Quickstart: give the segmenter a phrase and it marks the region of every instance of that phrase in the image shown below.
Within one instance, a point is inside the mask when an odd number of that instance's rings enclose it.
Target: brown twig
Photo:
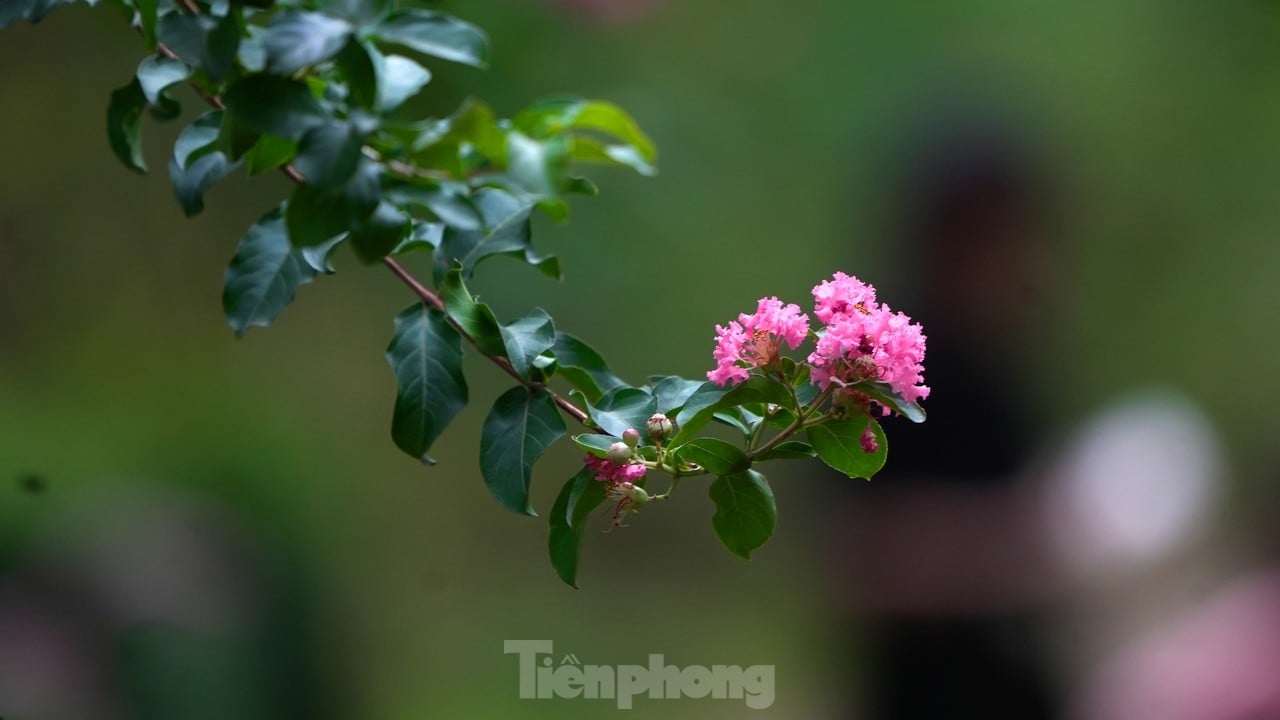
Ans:
[[[383,258],[383,264],[415,294],[422,302],[439,311],[444,312],[447,322],[482,355],[530,390],[544,389],[562,411],[580,423],[589,425],[589,416],[581,408],[541,383],[523,378],[505,357],[484,353],[472,336],[447,314],[445,306],[439,295],[416,279],[408,270],[389,256]],[[197,93],[210,105],[220,110],[225,110],[225,104],[220,96],[206,93],[193,85]],[[290,164],[282,167],[281,172],[292,181],[299,184],[305,183],[305,178]],[[178,0],[179,4],[193,14],[198,14],[200,10],[193,0]],[[158,43],[156,52],[169,58],[180,59],[170,48]],[[399,162],[403,167],[396,169],[403,174],[411,174],[414,167]]]
[[[559,408],[582,424],[587,424],[588,415],[570,401],[547,388],[544,384],[523,378],[505,357],[483,353],[477,341],[446,313],[446,321],[481,354],[523,385],[532,390],[545,389]],[[421,283],[399,263],[391,257],[383,257],[383,264],[405,284],[424,304],[445,313],[444,303],[438,294]]]

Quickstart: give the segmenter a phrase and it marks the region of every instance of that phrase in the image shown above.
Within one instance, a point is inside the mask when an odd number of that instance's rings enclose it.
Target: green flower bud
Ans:
[[[615,442],[608,447],[607,454],[608,459],[615,464],[622,465],[630,461],[632,455],[633,449],[623,442]]]
[[[638,506],[646,504],[651,498],[644,489],[631,483],[625,483],[625,493],[632,501],[633,505]]]
[[[657,413],[650,417],[646,423],[646,427],[651,438],[656,442],[660,442],[668,438],[674,434],[674,424],[667,416],[661,413]]]
[[[638,430],[634,428],[628,428],[622,435],[623,442],[629,447],[634,448],[638,445],[640,439],[640,435]]]

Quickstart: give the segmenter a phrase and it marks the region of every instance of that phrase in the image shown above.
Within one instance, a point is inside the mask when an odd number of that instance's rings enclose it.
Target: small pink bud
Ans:
[[[640,439],[640,434],[638,430],[634,428],[628,428],[622,435],[622,439],[625,444],[631,448],[635,448],[638,444]]]
[[[878,442],[870,424],[868,426],[860,438],[861,447],[867,454],[875,453],[879,448]]]
[[[651,438],[656,442],[660,442],[671,436],[674,432],[674,424],[667,416],[661,413],[658,413],[651,416],[645,424]]]
[[[622,465],[628,463],[632,455],[633,449],[623,442],[615,442],[608,447],[607,454],[608,459],[615,464]]]

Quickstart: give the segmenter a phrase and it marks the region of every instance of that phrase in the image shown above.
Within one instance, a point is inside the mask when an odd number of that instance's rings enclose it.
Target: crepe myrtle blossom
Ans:
[[[816,330],[817,340],[815,350],[807,356],[811,381],[824,390],[836,388],[836,400],[868,402],[866,397],[853,392],[838,392],[844,387],[866,381],[884,382],[909,403],[928,397],[930,388],[922,383],[926,339],[918,322],[878,301],[875,287],[841,271],[813,287],[814,317],[825,325]],[[708,380],[722,386],[744,382],[756,368],[776,368],[782,343],[795,350],[809,334],[809,318],[794,304],[784,305],[777,297],[759,299],[755,314],[743,314],[726,326],[716,325],[715,368],[707,373]],[[867,439],[862,445],[874,445],[874,439]]]
[[[836,272],[831,280],[824,280],[813,288],[812,292],[815,302],[814,314],[822,323],[831,323],[849,318],[856,313],[864,314],[870,309],[876,307],[876,291],[874,287],[842,272]]]
[[[885,382],[908,402],[915,402],[928,396],[930,388],[922,384],[926,338],[920,325],[902,312],[894,312],[888,305],[875,302],[875,288],[854,278],[837,272],[833,281],[826,281],[813,288],[817,315],[828,323],[809,358],[812,381],[824,390],[834,383],[841,386],[869,380]]]
[[[717,340],[713,356],[718,366],[707,373],[708,379],[721,386],[744,381],[748,378],[750,369],[773,365],[779,358],[780,344],[785,343],[792,349],[797,348],[807,337],[809,330],[809,319],[796,304],[783,304],[776,296],[758,300],[756,312],[752,314],[740,314],[738,319],[725,326],[716,325]]]
[[[584,460],[585,464],[593,472],[596,481],[612,484],[617,484],[625,482],[634,482],[644,477],[647,469],[643,463],[635,462],[616,463],[609,459],[587,454]]]
[[[595,480],[606,484],[606,498],[615,504],[612,523],[609,529],[621,526],[624,518],[631,511],[648,502],[650,498],[646,491],[635,483],[643,478],[647,470],[643,463],[629,460],[620,463],[613,460],[616,446],[630,451],[625,443],[615,443],[609,450],[610,458],[600,458],[589,454],[585,456],[584,462],[594,475]]]

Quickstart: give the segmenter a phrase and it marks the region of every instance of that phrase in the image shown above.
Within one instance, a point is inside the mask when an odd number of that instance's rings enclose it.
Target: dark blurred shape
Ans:
[[[120,491],[105,499],[58,515],[28,542],[0,549],[0,584],[0,713],[31,720],[196,719],[320,719],[332,716],[315,668],[319,655],[311,645],[312,591],[295,563],[211,500],[160,489]]]
[[[17,478],[17,482],[18,486],[22,491],[32,495],[41,495],[45,493],[48,488],[48,481],[44,476],[36,473],[24,473]]]
[[[867,644],[861,661],[870,671],[864,697],[868,717],[878,720],[957,718],[1028,720],[1058,717],[1057,691],[1048,671],[1034,600],[1042,583],[1043,554],[1038,542],[1031,499],[1018,480],[1036,445],[1035,425],[1020,401],[1018,361],[1019,316],[1028,310],[1028,297],[1043,281],[1038,259],[1048,223],[1041,165],[1002,107],[959,96],[949,88],[910,112],[925,122],[909,122],[889,167],[897,168],[896,245],[909,261],[903,293],[892,293],[903,309],[922,323],[927,336],[926,383],[934,390],[925,403],[929,420],[920,426],[889,418],[890,462],[873,483],[856,488],[840,520],[849,598]]]

